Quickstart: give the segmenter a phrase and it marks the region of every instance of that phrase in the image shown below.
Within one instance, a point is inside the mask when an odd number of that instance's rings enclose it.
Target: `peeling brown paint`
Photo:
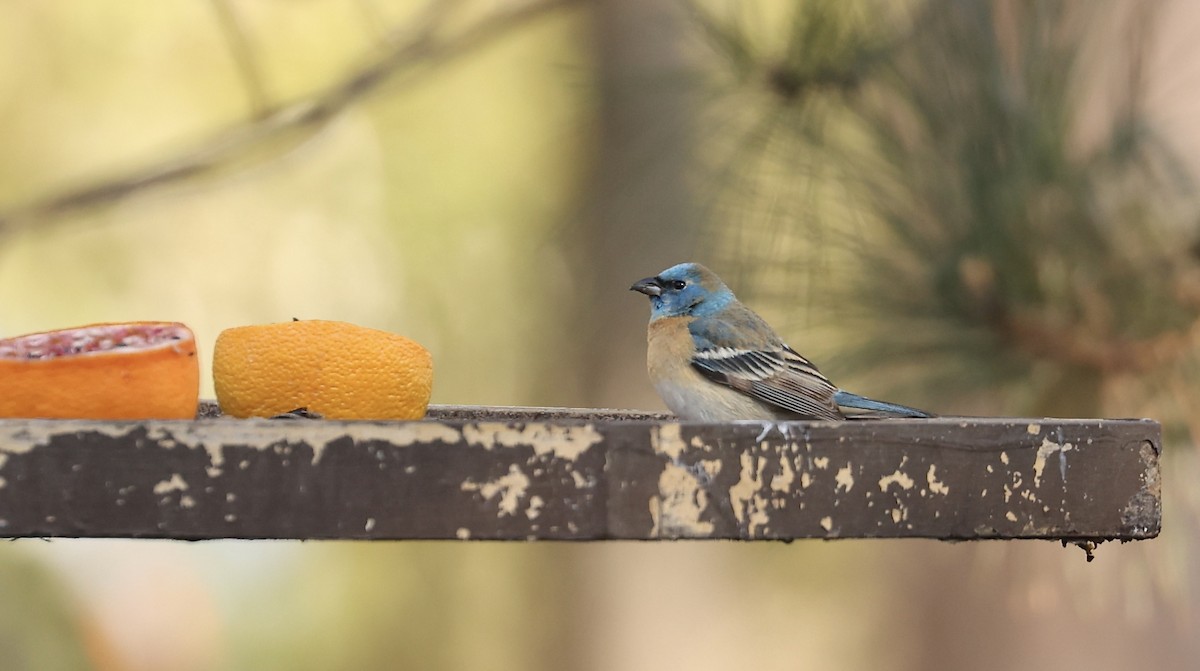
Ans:
[[[950,494],[950,487],[943,482],[939,481],[936,476],[937,464],[930,464],[926,479],[929,491],[933,494],[946,495]]]
[[[156,484],[153,488],[153,492],[160,495],[175,491],[184,491],[189,487],[183,480],[178,473],[173,473],[169,480],[164,480]]]
[[[671,459],[676,459],[687,447],[681,436],[681,426],[677,423],[670,423],[652,429],[650,436],[651,446],[654,451],[662,454]]]
[[[1144,466],[1143,481],[1144,486],[1131,497],[1121,512],[1123,523],[1138,529],[1149,531],[1157,528],[1161,523],[1162,506],[1161,477],[1159,458],[1160,451],[1152,440],[1144,440],[1138,445],[1137,453]]]
[[[708,507],[708,495],[693,472],[674,464],[667,464],[658,480],[658,495],[650,499],[649,511],[653,522],[650,534],[652,538],[703,538],[713,533],[714,524],[702,518]]]
[[[915,486],[915,481],[906,473],[898,469],[890,474],[880,478],[878,485],[881,492],[887,492],[889,486],[893,484],[898,485],[900,489],[909,490]]]
[[[496,501],[499,516],[513,515],[517,514],[521,500],[527,498],[527,493],[530,483],[530,479],[517,464],[511,464],[507,473],[491,481],[480,483],[469,480],[461,484],[462,491],[471,492],[477,492],[487,501]]]
[[[851,465],[847,464],[846,466],[838,470],[836,477],[837,488],[844,493],[850,492],[854,485],[854,478]]]
[[[779,475],[771,478],[770,485],[771,490],[778,492],[784,492],[789,491],[795,480],[795,471],[791,464],[791,460],[785,455],[781,455],[779,459],[779,465],[780,471]]]
[[[1061,474],[1065,479],[1066,467],[1066,454],[1075,448],[1071,443],[1056,443],[1045,437],[1038,449],[1033,467],[1034,475],[1034,487],[1040,487],[1042,475],[1049,457],[1057,454]]]
[[[538,423],[519,426],[497,422],[466,425],[462,431],[462,436],[468,444],[482,446],[486,448],[531,446],[538,455],[552,455],[559,458],[573,460],[581,453],[601,441],[602,437],[591,424],[579,426],[565,426]],[[436,427],[441,425],[425,422],[412,424]]]
[[[743,453],[740,457],[740,480],[728,491],[734,515],[738,523],[746,527],[749,534],[753,537],[759,528],[767,524],[769,520],[766,501],[761,492],[763,488],[763,469],[765,465],[764,459]]]
[[[936,419],[899,422],[698,424],[622,418],[619,412],[567,411],[558,420],[552,410],[507,408],[501,422],[462,408],[450,419],[398,423],[205,419],[193,422],[71,422],[35,420],[0,420],[0,534],[47,536],[77,535],[196,538],[739,538],[743,539],[919,536],[941,538],[1145,538],[1157,535],[1161,522],[1158,425],[1145,421]]]

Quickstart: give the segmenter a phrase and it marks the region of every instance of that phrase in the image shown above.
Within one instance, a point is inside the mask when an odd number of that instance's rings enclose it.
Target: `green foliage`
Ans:
[[[794,115],[773,130],[793,143],[769,173],[791,169],[790,180],[844,200],[816,198],[735,224],[753,230],[750,239],[790,238],[811,242],[800,256],[735,244],[738,264],[759,269],[759,289],[796,274],[785,269],[800,260],[818,318],[837,323],[830,329],[843,365],[919,386],[930,403],[943,406],[966,392],[988,397],[1015,412],[1094,414],[1113,409],[1136,415],[1110,391],[1137,382],[1144,398],[1155,395],[1162,377],[1191,363],[1188,330],[1200,315],[1196,294],[1195,211],[1187,192],[1192,181],[1154,131],[1141,106],[1141,43],[1131,39],[1122,82],[1106,81],[1103,55],[1088,51],[1096,42],[1145,30],[1147,6],[1132,10],[1131,28],[1104,24],[1108,3],[939,1],[915,7],[909,24],[883,11],[854,13],[839,2],[797,2],[785,39],[787,56],[813,65],[787,67],[799,85],[766,87],[776,93],[775,108],[793,106],[796,89],[827,97],[821,73],[840,72],[836,119]],[[732,20],[717,29],[706,19],[704,27],[733,72],[779,70],[754,47],[729,43],[756,40]],[[729,169],[753,173],[756,189],[725,194],[732,204],[797,193],[797,184],[763,174],[763,151]],[[1098,108],[1097,97],[1119,100],[1113,111]],[[795,302],[795,295],[764,293],[763,299]]]

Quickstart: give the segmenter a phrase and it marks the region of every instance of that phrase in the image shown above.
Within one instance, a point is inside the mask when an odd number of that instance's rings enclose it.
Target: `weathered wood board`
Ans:
[[[566,409],[439,407],[421,422],[350,422],[319,420],[239,420],[210,416],[193,421],[110,422],[46,420],[0,420],[0,537],[59,537],[365,539],[765,539],[925,537],[951,540],[1033,538],[1072,540],[1145,539],[1160,533],[1160,426],[1150,420],[1104,420],[951,418],[849,422],[696,424],[643,413]]]

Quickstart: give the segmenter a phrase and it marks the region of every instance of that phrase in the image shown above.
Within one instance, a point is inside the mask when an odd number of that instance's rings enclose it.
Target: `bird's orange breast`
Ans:
[[[688,329],[689,317],[665,317],[651,322],[648,328],[648,372],[652,380],[659,380],[665,378],[678,378],[690,375],[699,376],[691,367],[690,362],[695,351],[695,345]]]

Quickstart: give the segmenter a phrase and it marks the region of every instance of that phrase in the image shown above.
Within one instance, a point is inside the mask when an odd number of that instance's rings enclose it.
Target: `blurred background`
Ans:
[[[132,318],[184,321],[206,345],[228,326],[303,318],[339,319],[406,334],[427,345],[435,357],[434,403],[662,408],[644,375],[645,298],[626,291],[631,282],[686,259],[706,262],[841,386],[949,414],[1156,417],[1166,430],[1164,535],[1155,541],[1099,547],[1096,561],[1052,543],[871,542],[579,544],[23,541],[0,544],[0,658],[3,669],[729,669],[1194,668],[1200,648],[1196,435],[1200,428],[1200,208],[1195,189],[1200,159],[1200,5],[1179,1],[787,0],[196,0],[191,2],[15,0],[0,4],[0,335]]]

